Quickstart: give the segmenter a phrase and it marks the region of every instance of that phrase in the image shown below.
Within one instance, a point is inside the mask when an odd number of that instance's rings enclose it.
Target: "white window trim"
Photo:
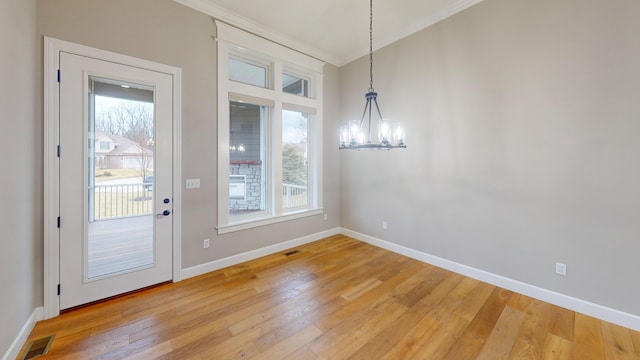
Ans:
[[[218,87],[218,234],[222,234],[245,229],[322,214],[322,94],[323,62],[293,50],[241,30],[216,20],[218,61],[217,60]],[[281,124],[283,108],[291,110],[303,109],[315,117],[308,130],[310,134],[309,139],[315,139],[308,144],[310,160],[314,166],[310,169],[309,186],[315,190],[310,197],[310,206],[305,209],[289,209],[283,213],[281,196],[274,196],[266,217],[247,219],[238,219],[234,223],[229,223],[229,142],[230,124],[229,101],[240,97],[257,100],[257,104],[273,101],[272,125],[271,129],[273,142],[280,143],[282,134]],[[268,89],[229,80],[228,62],[229,56],[236,57],[236,49],[247,49],[251,53],[263,55],[267,59],[273,60],[271,78]],[[309,97],[303,97],[282,92],[282,72],[291,73],[302,76],[309,81]],[[269,174],[267,193],[282,194],[282,174],[276,171]],[[272,156],[271,169],[281,169],[281,158]]]

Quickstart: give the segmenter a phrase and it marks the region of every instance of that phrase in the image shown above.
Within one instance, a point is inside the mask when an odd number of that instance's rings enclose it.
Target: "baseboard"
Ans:
[[[9,348],[3,356],[1,360],[5,360],[16,359],[19,355],[20,351],[30,334],[32,330],[37,322],[43,320],[44,312],[42,307],[38,307],[33,310],[30,316],[27,320]]]
[[[334,235],[340,234],[340,228],[335,228],[309,235],[299,238],[283,242],[262,248],[243,253],[195,266],[181,270],[181,279],[183,280],[200,275],[223,268],[258,258],[264,256],[273,254],[278,252],[325,238]]]
[[[640,331],[640,317],[638,316],[569,296],[495,274],[425,253],[390,242],[344,228],[342,228],[340,233],[381,248],[445,269],[512,291],[590,316],[638,331]]]

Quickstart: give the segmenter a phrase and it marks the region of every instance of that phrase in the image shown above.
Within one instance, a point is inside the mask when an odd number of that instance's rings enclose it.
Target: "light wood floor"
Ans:
[[[640,333],[607,323],[401,256],[344,236],[339,235],[296,248],[300,252],[288,255],[276,254],[173,284],[166,285],[67,313],[57,318],[38,323],[30,336],[33,340],[55,333],[55,339],[47,359],[302,359],[578,359],[640,359]]]

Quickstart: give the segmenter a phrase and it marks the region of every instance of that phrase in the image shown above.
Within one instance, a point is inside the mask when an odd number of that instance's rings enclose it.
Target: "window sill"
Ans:
[[[267,218],[253,219],[217,227],[217,231],[219,235],[252,228],[298,219],[323,214],[323,208],[319,208],[317,209],[304,210],[285,214],[280,216]]]

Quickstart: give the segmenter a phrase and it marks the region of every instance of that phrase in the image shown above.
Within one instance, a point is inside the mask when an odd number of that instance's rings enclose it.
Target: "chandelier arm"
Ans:
[[[375,104],[377,111],[378,114],[381,121],[384,121],[384,118],[382,117],[380,109],[377,102],[377,98],[373,98],[373,100]]]
[[[370,107],[370,101],[371,101],[368,97],[367,99],[364,108],[364,110],[361,118],[360,127],[362,129],[364,124],[365,118],[365,116],[367,112],[368,107]]]
[[[368,128],[368,135],[367,142],[370,143],[371,143],[371,134],[372,128],[371,124],[372,118],[372,104],[371,99],[368,99],[369,109]],[[375,98],[372,99],[375,101]]]

